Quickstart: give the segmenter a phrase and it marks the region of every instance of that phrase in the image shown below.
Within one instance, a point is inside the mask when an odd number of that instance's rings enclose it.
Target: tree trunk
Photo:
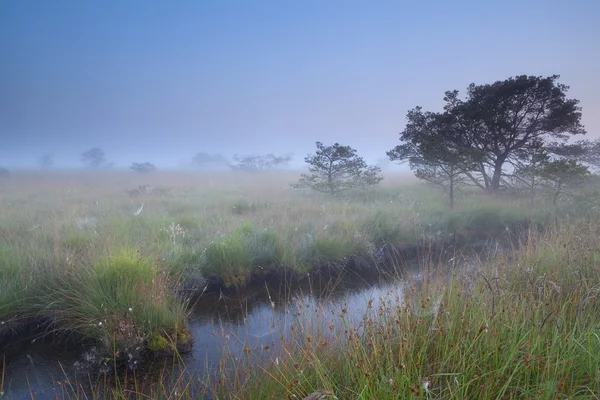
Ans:
[[[504,162],[504,158],[497,158],[497,159],[494,165],[494,170],[493,175],[491,180],[490,191],[492,194],[496,195],[499,193],[500,185],[502,174],[502,169]]]
[[[332,173],[332,165],[330,161],[330,163],[328,173],[328,185],[330,193],[332,196],[335,195]]]
[[[450,205],[450,209],[453,210],[454,210],[454,178],[451,178],[450,183],[449,197]]]

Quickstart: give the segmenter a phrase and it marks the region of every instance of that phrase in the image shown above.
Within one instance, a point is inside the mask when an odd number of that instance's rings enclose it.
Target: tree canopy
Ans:
[[[81,161],[89,167],[94,168],[98,168],[106,162],[106,156],[104,150],[98,147],[95,147],[83,153],[82,152]]]
[[[407,113],[407,127],[400,134],[400,139],[403,143],[387,153],[391,160],[408,161],[419,177],[419,170],[424,165],[431,167],[432,163],[435,167],[450,166],[461,171],[461,175],[468,178],[469,182],[491,193],[497,193],[503,185],[507,185],[510,173],[541,147],[550,146],[552,142],[563,146],[570,136],[586,134],[581,122],[581,111],[578,100],[567,98],[568,86],[558,83],[559,75],[544,77],[522,75],[490,84],[479,85],[469,84],[465,100],[460,98],[457,90],[445,92],[445,106],[442,112],[423,112],[419,106]]]
[[[130,167],[131,170],[142,173],[146,173],[151,172],[156,170],[156,169],[155,165],[149,162],[139,163],[135,163],[134,161]]]
[[[264,155],[253,154],[245,155],[234,155],[234,159],[236,164],[232,166],[235,170],[250,172],[259,172],[269,170],[287,164],[291,159],[291,155],[277,156],[272,153]]]
[[[316,142],[317,150],[315,154],[310,154],[305,158],[305,162],[309,165],[309,174],[302,174],[300,180],[292,186],[296,188],[303,188],[307,187],[320,192],[334,194],[344,191],[356,188],[365,188],[377,184],[383,179],[380,175],[381,169],[376,166],[371,166],[367,165],[363,158],[357,155],[357,151],[349,146],[343,146],[337,143],[331,146],[326,146],[321,142]]]

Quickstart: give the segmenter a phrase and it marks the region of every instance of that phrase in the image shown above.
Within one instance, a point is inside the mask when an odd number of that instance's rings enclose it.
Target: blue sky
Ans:
[[[441,109],[444,90],[464,90],[469,83],[487,83],[520,74],[537,75],[561,74],[561,82],[571,86],[569,95],[580,100],[589,137],[600,137],[600,81],[595,74],[600,68],[599,0],[554,1],[336,1],[332,0],[224,1],[80,1],[4,1],[0,3],[0,165],[31,166],[42,153],[54,153],[57,165],[77,165],[80,153],[95,145],[104,148],[109,159],[123,166],[148,160],[160,166],[177,165],[201,151],[232,153],[294,152],[299,162],[318,140],[352,145],[371,162],[385,156],[385,151],[397,144],[407,110],[417,105],[434,110]]]

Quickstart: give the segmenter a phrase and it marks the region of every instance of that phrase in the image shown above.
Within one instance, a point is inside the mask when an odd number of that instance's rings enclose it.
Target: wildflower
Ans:
[[[98,324],[98,326],[102,326],[102,322],[100,321]]]
[[[394,384],[393,383],[393,379],[391,378],[389,379],[388,379],[387,383],[390,385]]]
[[[132,308],[130,306],[129,308],[129,312],[132,312]]]
[[[430,382],[428,378],[424,378],[423,381],[423,388],[427,394],[428,392],[429,394],[429,390]]]

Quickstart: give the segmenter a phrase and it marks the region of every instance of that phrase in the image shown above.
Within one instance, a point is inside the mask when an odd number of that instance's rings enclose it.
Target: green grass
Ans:
[[[555,224],[541,231],[531,230],[526,246],[517,249],[510,260],[499,254],[492,258],[454,265],[449,276],[437,265],[423,265],[421,282],[399,281],[404,291],[391,291],[379,298],[365,299],[367,310],[364,315],[353,319],[343,307],[332,313],[325,307],[301,298],[291,298],[291,335],[286,339],[282,350],[265,358],[266,348],[249,348],[242,358],[226,357],[219,364],[216,377],[191,376],[183,372],[168,379],[163,374],[149,390],[142,389],[139,382],[130,378],[129,383],[105,387],[105,398],[124,398],[189,399],[208,396],[223,399],[300,399],[320,389],[330,390],[340,399],[517,399],[596,399],[600,390],[600,304],[598,300],[600,248],[597,238],[600,233],[600,219]],[[82,398],[90,395],[72,387],[66,398]],[[167,342],[157,338],[151,346],[162,347]]]
[[[232,376],[220,377],[231,384],[215,387],[221,398],[301,398],[318,389],[330,389],[343,399],[437,398],[460,399],[537,398],[544,399],[567,398],[594,398],[600,390],[600,303],[597,296],[600,279],[597,263],[600,257],[600,251],[596,240],[600,226],[582,223],[575,225],[561,225],[540,235],[534,233],[530,246],[519,250],[513,262],[500,257],[469,268],[456,269],[451,279],[436,275],[429,276],[421,290],[408,284],[404,296],[390,295],[380,299],[365,315],[360,326],[350,324],[343,310],[333,317],[324,313],[315,317],[332,321],[329,329],[315,323],[314,306],[306,315],[306,304],[298,304],[298,313],[302,313],[294,326],[294,333],[278,357],[278,364],[261,362],[253,353],[245,361],[231,362]],[[245,379],[236,379],[241,369],[250,375]]]
[[[190,287],[209,278],[219,279],[227,286],[243,287],[252,276],[285,269],[302,274],[314,268],[331,265],[342,266],[345,258],[355,256],[368,257],[386,245],[414,245],[427,238],[442,240],[454,237],[467,241],[501,235],[511,236],[526,229],[533,219],[541,226],[551,226],[558,217],[569,218],[573,216],[540,203],[532,210],[526,199],[510,198],[495,199],[481,193],[467,192],[459,194],[456,211],[447,210],[443,193],[393,176],[369,193],[349,193],[337,198],[291,189],[289,183],[297,178],[297,174],[259,174],[249,181],[247,175],[223,173],[193,175],[161,173],[146,176],[118,173],[92,175],[16,175],[4,184],[0,199],[0,321],[16,315],[48,323],[52,330],[95,339],[107,350],[127,351],[135,342],[154,348],[185,333],[186,308],[184,299],[175,293],[175,287]],[[125,191],[146,183],[163,188],[160,193],[130,198]],[[140,215],[134,215],[142,203],[144,207]],[[585,215],[592,219],[595,213],[586,211]]]
[[[116,351],[124,355],[130,353],[137,347],[144,348],[146,344],[160,336],[169,338],[187,330],[187,312],[185,304],[174,299],[173,283],[161,272],[152,259],[142,256],[133,250],[122,250],[112,255],[98,259],[94,264],[85,268],[75,268],[62,274],[49,284],[45,295],[31,300],[33,308],[46,317],[55,331],[75,333],[87,338],[93,338],[103,345],[105,353],[112,354]]]

